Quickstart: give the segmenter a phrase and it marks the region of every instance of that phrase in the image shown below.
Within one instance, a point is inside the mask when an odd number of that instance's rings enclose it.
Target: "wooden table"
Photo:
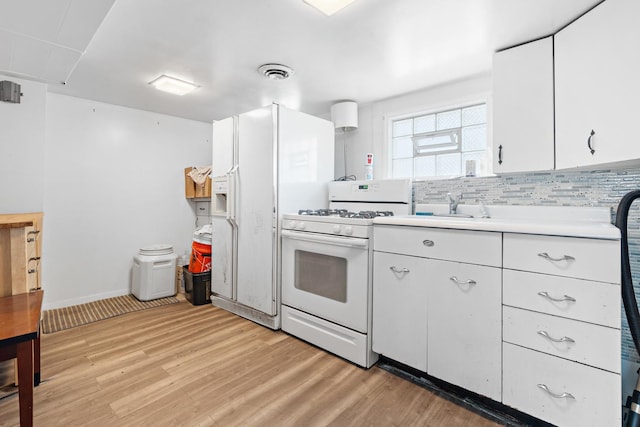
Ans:
[[[40,322],[43,290],[32,292],[0,297],[0,361],[17,358],[18,370],[20,417],[20,426],[33,426],[33,393],[34,385],[40,384]]]

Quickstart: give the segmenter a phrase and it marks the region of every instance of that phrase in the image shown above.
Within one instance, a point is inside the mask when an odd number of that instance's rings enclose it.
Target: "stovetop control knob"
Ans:
[[[340,234],[341,230],[341,226],[336,224],[336,225],[333,226],[333,233],[336,234]]]
[[[297,222],[295,221],[289,221],[288,226],[288,228],[295,229],[297,228]]]
[[[306,223],[301,221],[301,222],[298,223],[297,229],[300,230],[305,230],[306,226]]]
[[[351,226],[345,226],[344,233],[347,235],[352,235],[353,233],[353,227]]]

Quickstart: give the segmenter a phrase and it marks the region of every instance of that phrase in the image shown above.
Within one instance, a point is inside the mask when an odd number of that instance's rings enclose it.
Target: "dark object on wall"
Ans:
[[[14,103],[20,103],[21,96],[23,95],[20,90],[21,90],[21,86],[19,84],[9,81],[0,81],[0,101]]]

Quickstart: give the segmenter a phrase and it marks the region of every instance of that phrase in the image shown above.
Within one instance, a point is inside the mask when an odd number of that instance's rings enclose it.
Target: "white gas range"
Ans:
[[[366,368],[374,364],[379,356],[371,351],[372,298],[373,218],[378,216],[406,215],[411,213],[412,191],[410,179],[401,180],[332,182],[329,186],[329,209],[301,210],[296,214],[284,214],[282,222],[282,326],[283,330]]]

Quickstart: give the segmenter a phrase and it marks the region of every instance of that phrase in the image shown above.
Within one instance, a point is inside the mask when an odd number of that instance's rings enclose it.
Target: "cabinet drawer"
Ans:
[[[574,361],[589,365],[616,373],[620,373],[620,330],[587,323],[505,306],[503,310],[503,340],[515,344]],[[553,340],[563,339],[574,341],[554,342]],[[547,337],[540,334],[547,333]]]
[[[504,234],[504,268],[550,274],[613,283],[620,283],[620,242],[616,240],[608,240],[517,234]]]
[[[621,384],[619,375],[510,344],[503,343],[503,403],[514,408],[556,425],[565,427],[578,426],[621,426]],[[569,393],[575,398],[554,397],[539,386],[546,386],[550,392],[557,394]]]
[[[475,264],[500,267],[502,263],[501,254],[502,244],[501,233],[430,228],[424,227],[389,226],[375,225],[374,230],[374,250],[379,251],[395,253],[453,261],[458,261]]]
[[[503,304],[573,319],[585,321],[614,328],[620,328],[620,285],[532,273],[504,269],[503,274]]]

